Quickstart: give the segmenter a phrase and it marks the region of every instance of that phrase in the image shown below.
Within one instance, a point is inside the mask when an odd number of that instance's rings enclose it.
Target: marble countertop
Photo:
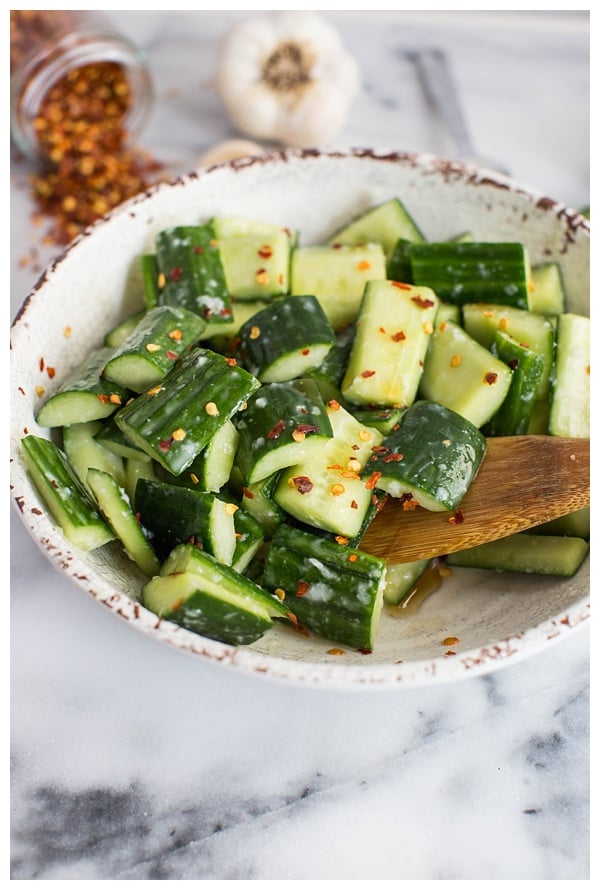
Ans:
[[[11,509],[11,878],[18,880],[585,880],[589,878],[589,632],[586,626],[530,658],[487,675],[415,689],[349,693],[291,686],[203,663],[131,630],[56,572]],[[482,154],[498,160],[518,180],[575,208],[589,204],[589,18],[587,12],[506,12],[326,12],[361,66],[363,84],[348,121],[333,145],[425,151],[455,156],[456,148],[426,102],[408,52],[418,46],[434,46],[447,51],[475,145]],[[204,151],[219,141],[238,136],[213,91],[216,42],[244,12],[113,12],[114,23],[146,51],[156,86],[156,106],[142,141],[150,150],[184,170],[193,168]],[[57,253],[31,224],[25,165],[14,159],[11,180],[11,319],[45,264]]]

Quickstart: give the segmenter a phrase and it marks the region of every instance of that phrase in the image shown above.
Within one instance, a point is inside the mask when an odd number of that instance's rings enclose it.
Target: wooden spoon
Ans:
[[[458,509],[454,511],[432,512],[419,507],[406,511],[400,499],[390,497],[370,526],[360,545],[361,550],[386,559],[391,563],[407,562],[446,554],[505,537],[588,506],[590,501],[590,439],[537,436],[500,437],[488,439],[488,447],[478,473]]]

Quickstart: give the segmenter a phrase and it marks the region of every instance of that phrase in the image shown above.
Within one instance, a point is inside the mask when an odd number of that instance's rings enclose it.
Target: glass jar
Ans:
[[[15,144],[26,157],[35,162],[56,162],[57,144],[66,121],[74,132],[78,112],[82,121],[80,130],[94,122],[101,128],[107,124],[120,130],[119,139],[133,142],[145,125],[153,100],[153,89],[145,57],[135,45],[114,30],[103,14],[95,11],[11,10],[11,82],[10,91],[11,135]],[[104,103],[99,101],[101,90],[109,97]]]

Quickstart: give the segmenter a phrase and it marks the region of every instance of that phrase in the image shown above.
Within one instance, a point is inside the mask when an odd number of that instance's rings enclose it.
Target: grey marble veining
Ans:
[[[416,689],[344,694],[279,684],[200,662],[136,633],[66,581],[50,565],[11,512],[11,653],[12,879],[19,880],[585,880],[589,878],[589,632],[586,627],[528,659],[485,676]],[[425,44],[444,47],[451,60],[474,141],[480,151],[503,161],[516,178],[575,207],[589,202],[588,25],[585,13],[345,13],[328,13],[361,63],[363,87],[338,145],[365,145],[451,153],[453,148],[428,109],[405,49]],[[145,48],[157,80],[157,102],[145,144],[187,170],[212,143],[237,135],[216,100],[211,83],[217,40],[241,13],[115,12],[116,23]],[[23,167],[14,165],[11,222],[12,316],[39,272],[18,262],[35,237],[41,264],[53,256],[30,225]]]

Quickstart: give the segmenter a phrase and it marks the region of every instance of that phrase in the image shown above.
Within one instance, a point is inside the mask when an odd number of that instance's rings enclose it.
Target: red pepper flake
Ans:
[[[333,399],[330,399],[328,403],[329,407],[334,411],[336,411],[340,410],[340,404],[337,400]]]
[[[508,361],[508,365],[512,370],[516,370],[518,368],[519,364],[519,358],[515,358]]]
[[[172,439],[163,439],[158,443],[158,447],[160,451],[164,452],[168,452],[172,444]]]
[[[228,317],[232,316],[232,309],[227,307],[223,307],[219,312],[219,315],[223,317]]]
[[[357,501],[353,499],[350,504],[350,507],[353,509],[358,509],[358,505]]]
[[[405,497],[407,498],[402,500],[402,509],[405,511],[410,511],[414,510],[419,506],[419,502],[415,499],[409,494]]]
[[[242,490],[244,496],[248,499],[252,499],[254,498],[254,494],[249,488],[245,486]]]
[[[196,245],[192,247],[193,252],[201,256],[204,252],[204,248],[202,246]]]
[[[406,339],[406,334],[402,331],[398,331],[391,335],[391,337],[392,341],[397,342],[398,342],[402,341]]]
[[[183,267],[180,266],[172,268],[169,272],[169,278],[174,282],[178,282],[183,274]]]
[[[376,445],[372,446],[371,451],[377,454],[383,454],[387,453],[389,449],[386,446],[382,445]]]
[[[302,350],[301,354],[304,356],[306,356],[310,354],[310,349],[308,348],[306,348]]]
[[[425,298],[419,295],[414,296],[410,299],[417,305],[421,308],[429,308],[435,305],[433,300],[429,298]]]
[[[273,249],[271,245],[265,244],[258,251],[258,255],[262,258],[266,259],[270,258],[273,254]]]
[[[99,393],[98,395],[97,393],[97,397],[101,402],[103,404],[108,404],[109,402],[109,398],[107,395]]]
[[[167,350],[164,355],[171,360],[176,361],[179,359],[179,355],[175,352],[171,350]]]
[[[368,648],[361,647],[356,650],[356,651],[361,654],[368,655],[372,654],[373,650]]]
[[[350,553],[348,556],[348,561],[352,563],[354,563],[357,561],[358,557],[356,553]]]
[[[336,242],[331,245],[332,249],[339,250],[340,248],[341,250],[344,245],[340,243]]]
[[[268,432],[267,437],[268,439],[273,440],[279,437],[285,428],[285,423],[283,420],[279,420],[272,429]]]
[[[48,366],[46,370],[49,377],[50,379],[54,378],[56,372],[54,367]]]
[[[226,362],[229,366],[234,367],[238,364],[236,359],[232,357],[229,357],[225,359]]]
[[[309,584],[305,581],[299,580],[296,591],[296,596],[301,597],[307,593],[309,589]]]
[[[315,425],[303,423],[304,424],[299,424],[296,428],[299,432],[304,433],[319,432],[319,427]]]
[[[349,539],[346,537],[342,535],[338,535],[335,537],[335,541],[340,545],[346,545],[349,543]]]
[[[375,375],[376,372],[373,370],[366,370],[362,371],[360,376],[364,378],[369,378]]]
[[[327,654],[334,656],[340,656],[345,654],[343,649],[335,647],[328,650],[327,649]]]
[[[495,372],[489,372],[484,375],[484,380],[488,385],[492,385],[497,382],[498,374]]]
[[[461,510],[459,509],[448,520],[451,524],[456,525],[461,524],[464,520],[464,516]]]
[[[390,453],[383,458],[383,463],[388,463],[403,460],[404,457],[402,453]]]
[[[382,475],[381,471],[374,471],[369,477],[365,483],[365,489],[371,490],[375,488],[378,482]]]
[[[447,647],[455,645],[460,642],[459,638],[455,636],[449,636],[442,641],[442,645]]]
[[[311,480],[308,476],[294,476],[291,481],[300,494],[304,494],[309,492],[313,489],[313,484]]]
[[[412,286],[408,284],[402,282],[392,281],[391,284],[399,289],[404,290],[408,290],[408,291],[412,290]]]

